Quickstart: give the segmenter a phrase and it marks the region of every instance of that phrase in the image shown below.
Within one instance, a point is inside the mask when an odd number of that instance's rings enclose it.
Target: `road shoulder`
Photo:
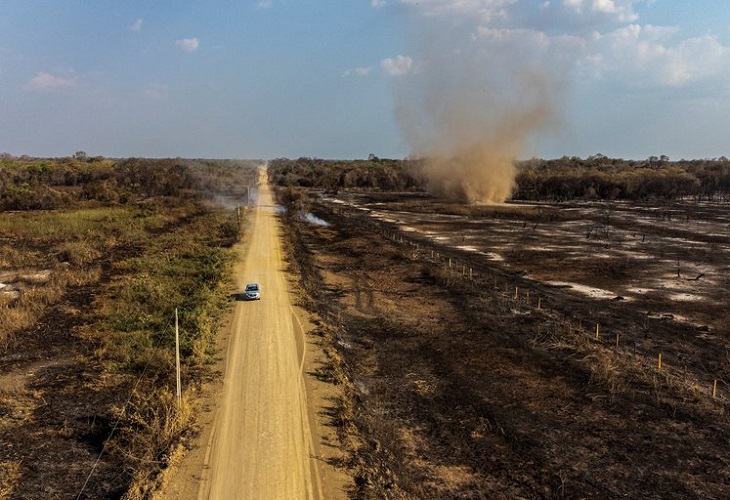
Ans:
[[[317,468],[320,475],[323,499],[334,500],[347,498],[347,491],[352,480],[342,466],[347,456],[343,453],[336,426],[330,421],[333,409],[342,396],[340,389],[335,385],[317,376],[330,363],[323,349],[322,338],[317,335],[317,323],[321,324],[321,320],[301,307],[293,306],[293,311],[298,325],[302,330],[304,341],[303,375],[307,397],[308,411],[314,451],[313,466]]]
[[[301,307],[293,306],[292,311],[299,334],[302,359],[302,377],[305,385],[313,452],[312,467],[318,473],[323,499],[334,500],[347,498],[346,490],[352,482],[342,466],[345,456],[340,445],[336,427],[329,421],[330,409],[342,397],[338,387],[316,376],[328,362],[320,338],[316,333],[320,320]],[[207,472],[213,429],[222,396],[227,354],[234,322],[235,308],[227,312],[218,336],[213,368],[216,377],[202,385],[197,391],[195,406],[196,421],[190,436],[174,453],[169,467],[160,475],[158,491],[153,496],[153,500],[187,500],[198,499],[201,481]],[[246,247],[241,243],[240,256],[245,255]],[[290,283],[295,279],[289,273]],[[234,278],[239,277],[234,269]],[[291,287],[296,290],[296,284]]]

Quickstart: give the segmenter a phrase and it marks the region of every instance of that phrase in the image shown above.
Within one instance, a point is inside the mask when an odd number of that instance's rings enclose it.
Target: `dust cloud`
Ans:
[[[422,17],[411,29],[415,52],[413,70],[398,82],[398,117],[411,150],[411,157],[424,159],[422,171],[430,191],[459,201],[486,204],[501,203],[509,199],[515,186],[515,159],[529,153],[530,140],[540,131],[557,122],[555,112],[561,81],[559,70],[551,66],[555,58],[548,55],[550,41],[535,32],[487,28],[447,19]]]

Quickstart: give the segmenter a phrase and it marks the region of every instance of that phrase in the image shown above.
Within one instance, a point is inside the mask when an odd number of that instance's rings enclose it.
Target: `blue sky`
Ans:
[[[468,147],[471,141],[509,142],[509,153],[519,157],[603,154],[634,159],[665,154],[673,159],[730,156],[730,1],[718,0],[277,0],[262,1],[228,0],[1,0],[0,5],[0,152],[38,156],[65,156],[81,149],[92,155],[165,157],[264,158],[309,156],[323,158],[402,157]]]

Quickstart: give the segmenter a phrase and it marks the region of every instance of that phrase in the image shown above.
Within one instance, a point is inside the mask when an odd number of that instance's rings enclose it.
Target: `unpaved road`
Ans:
[[[236,301],[226,353],[223,386],[213,398],[214,411],[201,416],[203,431],[197,446],[191,451],[158,497],[181,499],[305,499],[342,498],[340,486],[323,493],[322,474],[327,479],[334,474],[319,454],[324,425],[314,419],[319,402],[307,403],[307,392],[316,400],[321,397],[320,390],[304,377],[315,357],[305,340],[303,331],[291,304],[282,255],[279,225],[272,196],[262,170],[258,192],[258,202],[250,215],[245,246],[241,250],[242,257],[234,271],[240,292],[248,282],[259,282],[262,288],[262,298],[258,301]]]
[[[246,282],[260,282],[262,289],[262,300],[237,303],[229,348],[222,401],[213,432],[208,467],[203,476],[199,498],[222,499],[316,499],[322,496],[317,466],[312,468],[310,458],[314,453],[307,408],[306,395],[302,374],[304,349],[301,328],[296,328],[285,276],[278,229],[271,193],[267,185],[263,183],[259,189],[258,204],[253,214],[249,246],[240,274]]]

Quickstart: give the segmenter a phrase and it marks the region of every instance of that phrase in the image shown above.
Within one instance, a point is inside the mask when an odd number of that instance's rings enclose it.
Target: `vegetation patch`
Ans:
[[[196,385],[213,375],[207,367],[213,355],[215,329],[227,306],[228,275],[242,220],[234,206],[246,204],[247,187],[255,175],[255,163],[84,159],[16,160],[0,162],[0,201],[8,209],[0,214],[0,367],[13,388],[12,398],[0,393],[0,463],[7,464],[0,479],[0,498],[147,498],[156,487],[157,475],[171,460],[194,420]],[[175,396],[175,314],[177,309],[181,344],[183,392],[180,403]],[[28,207],[12,201],[16,189],[43,193],[53,189],[62,194],[52,202],[42,196]]]

